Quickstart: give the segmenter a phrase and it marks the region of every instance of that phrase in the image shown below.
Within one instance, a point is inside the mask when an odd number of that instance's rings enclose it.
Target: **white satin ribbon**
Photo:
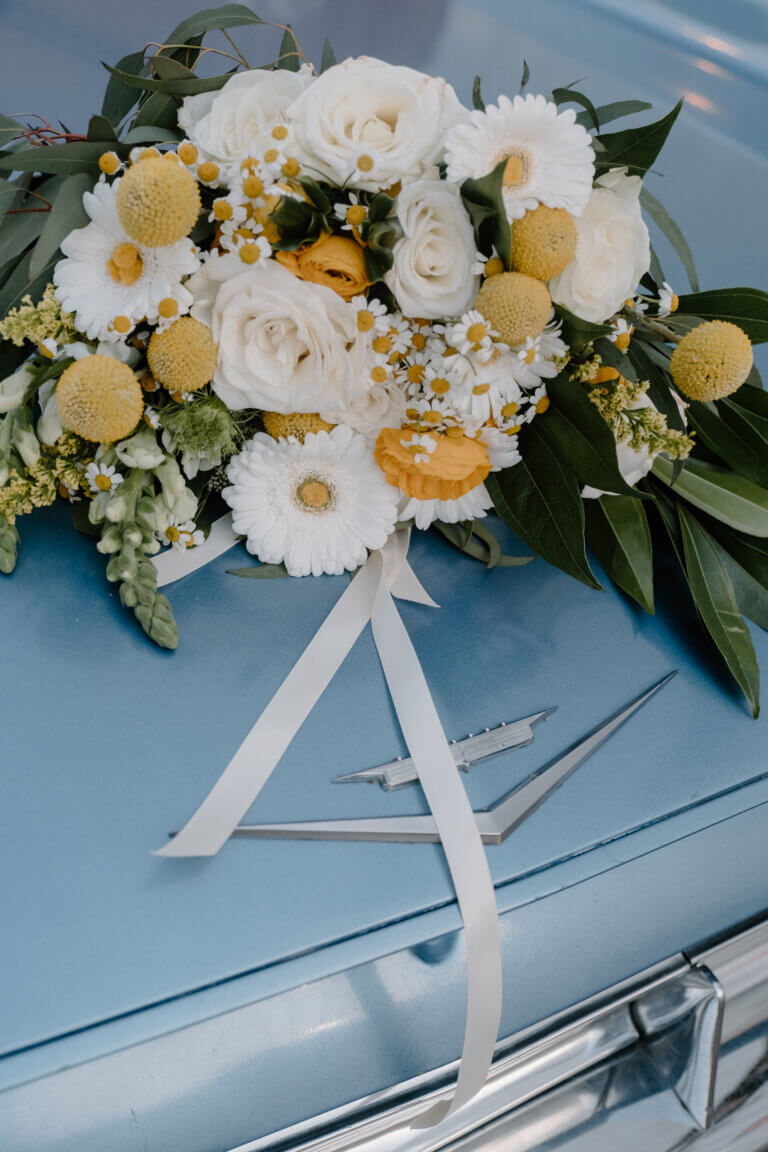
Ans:
[[[207,539],[202,544],[192,548],[181,550],[170,548],[154,557],[153,561],[158,574],[157,586],[161,587],[195,571],[231,548],[239,539],[233,528],[231,514],[226,514],[212,523]]]
[[[470,1100],[483,1085],[490,1069],[501,1013],[501,962],[498,917],[492,880],[474,816],[413,645],[395,605],[393,596],[436,607],[406,561],[410,533],[403,529],[392,536],[381,550],[373,553],[343,593],[202,804],[176,836],[155,854],[171,857],[202,856],[216,854],[246,814],[298,730],[330,682],[369,620],[398,719],[445,852],[465,930],[468,987],[466,1029],[454,1096],[440,1101],[414,1121],[414,1128],[434,1125]],[[223,551],[223,527],[215,555]]]

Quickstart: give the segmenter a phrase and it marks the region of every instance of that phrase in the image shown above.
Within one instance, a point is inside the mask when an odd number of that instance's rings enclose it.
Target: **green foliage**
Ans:
[[[47,174],[70,175],[88,171],[95,179],[98,174],[97,161],[105,150],[104,142],[82,141],[73,141],[42,147],[30,147],[8,154],[0,156],[0,172],[14,172],[18,171]],[[113,144],[110,150],[114,151],[123,159],[127,158],[128,149],[122,144]]]
[[[14,525],[10,524],[6,517],[0,514],[0,573],[7,574],[11,573],[15,566],[17,558],[17,548],[19,540],[18,532]]]
[[[326,38],[323,45],[320,66],[320,74],[336,64],[336,57],[329,38]]]
[[[768,490],[757,485],[746,479],[731,472],[700,460],[690,459],[686,461],[677,478],[673,477],[672,464],[660,455],[653,463],[653,473],[676,494],[697,508],[727,525],[750,535],[768,538]]]
[[[655,123],[608,134],[600,134],[596,137],[602,147],[596,159],[596,170],[598,174],[612,168],[626,167],[631,175],[643,176],[652,167],[672,128],[682,107],[684,101],[680,100],[668,114]]]
[[[505,567],[513,567],[525,565],[532,560],[533,556],[516,556],[503,554],[498,539],[487,527],[482,520],[472,520],[459,523],[445,523],[441,521],[435,521],[432,526],[442,536],[457,550],[485,564],[487,570],[498,566]]]
[[[623,100],[599,106],[594,110],[600,125],[604,125],[626,116],[650,109],[652,105],[644,101],[634,100]],[[576,122],[587,128],[593,121],[593,116],[588,110],[577,114]]]
[[[235,419],[223,402],[216,395],[203,395],[193,398],[191,402],[177,405],[167,405],[160,412],[162,426],[172,435],[176,451],[198,457],[215,458],[219,455],[229,457],[236,451],[242,441],[242,435]]]
[[[277,63],[277,68],[291,71],[298,72],[300,68],[301,60],[298,43],[289,23],[288,23],[280,47],[279,57]]]
[[[566,87],[552,89],[552,100],[558,107],[565,104],[574,103],[582,107],[585,111],[589,122],[594,129],[599,130],[600,124],[598,112],[591,100],[584,94],[574,89]]]
[[[563,338],[574,353],[581,352],[596,340],[610,334],[612,330],[610,325],[593,323],[581,319],[562,306],[556,304],[555,311],[562,324]]]
[[[662,204],[643,186],[640,193],[640,202],[656,225],[667,239],[671,243],[684,266],[689,283],[693,292],[698,292],[699,284],[692,253],[680,228],[668,213]]]
[[[482,96],[481,89],[481,77],[477,74],[474,78],[472,89],[472,102],[474,110],[485,111],[485,103]]]
[[[601,589],[586,559],[585,544],[584,509],[577,475],[539,426],[547,417],[529,423],[520,433],[520,448],[523,458],[519,464],[487,477],[486,484],[497,512],[535,553],[592,588]]]
[[[467,179],[461,186],[461,196],[474,228],[478,247],[487,254],[494,248],[503,262],[506,269],[510,269],[511,257],[511,232],[502,195],[502,183],[506,160],[502,160],[490,173],[478,179]]]
[[[654,614],[653,569],[652,541],[646,513],[641,501],[622,495],[605,495],[597,499],[585,501],[586,533],[587,541],[612,581],[636,601],[650,614]]]
[[[641,494],[627,485],[619,472],[615,437],[607,422],[592,402],[582,386],[565,376],[559,376],[547,382],[547,390],[551,405],[543,420],[543,428],[573,469],[581,483],[609,492],[622,493],[631,498],[638,498]]]
[[[289,574],[283,563],[277,564],[258,564],[243,568],[233,569],[227,570],[227,573],[241,578],[258,579],[269,579],[287,577]]]
[[[759,289],[742,287],[727,289],[719,289],[688,294],[680,296],[677,315],[692,315],[704,320],[724,320],[738,325],[747,335],[754,345],[768,341],[768,293]]]

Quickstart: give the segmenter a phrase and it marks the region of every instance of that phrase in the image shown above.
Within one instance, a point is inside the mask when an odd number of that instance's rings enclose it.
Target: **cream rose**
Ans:
[[[448,127],[468,116],[450,84],[441,78],[433,78],[410,68],[390,65],[373,57],[350,58],[324,72],[292,105],[288,118],[294,132],[298,158],[312,171],[341,186],[353,175],[352,183],[357,189],[376,190],[422,176],[442,158],[443,138]]]
[[[307,69],[300,72],[252,70],[235,74],[220,90],[186,97],[177,113],[179,126],[205,158],[226,167],[268,146],[266,142],[274,126],[285,121],[289,107],[313,79]]]
[[[404,233],[394,246],[394,263],[384,278],[403,312],[407,315],[432,319],[459,315],[470,307],[477,294],[479,279],[471,270],[476,258],[476,248],[472,226],[462,203],[457,186],[440,180],[422,180],[406,186],[397,198],[396,213]]]
[[[600,323],[614,314],[625,300],[633,295],[640,279],[648,271],[650,264],[650,246],[648,230],[642,218],[639,199],[642,184],[639,177],[627,176],[624,169],[614,169],[599,178],[582,215],[575,220],[578,236],[576,256],[561,274],[549,283],[552,300],[586,321]]]
[[[187,283],[195,299],[191,315],[209,326],[219,347],[219,361],[212,388],[231,409],[256,408],[282,413],[336,410],[365,394],[364,346],[358,333],[355,310],[332,290],[300,280],[275,261],[266,261],[246,268],[234,253],[212,257]]]

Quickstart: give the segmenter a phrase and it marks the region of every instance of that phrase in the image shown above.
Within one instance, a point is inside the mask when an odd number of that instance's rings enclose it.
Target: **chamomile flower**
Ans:
[[[582,214],[590,195],[594,172],[594,154],[589,133],[576,122],[576,113],[572,108],[563,111],[540,95],[518,96],[512,100],[500,95],[497,107],[489,104],[484,111],[472,111],[467,119],[452,126],[445,135],[445,148],[448,180],[460,185],[468,177],[478,178],[492,171],[500,162],[505,161],[502,183],[502,194],[508,218],[517,220],[540,203],[553,208],[564,208],[575,217]]]
[[[356,295],[350,300],[350,304],[357,314],[357,322],[358,330],[364,333],[371,333],[373,337],[385,334],[389,326],[389,317],[386,307],[381,301],[374,299],[369,300],[363,295]]]
[[[413,453],[413,459],[416,464],[425,464],[429,463],[430,457],[437,447],[437,442],[434,437],[426,433],[419,433],[415,432],[409,437],[400,439],[400,444]]]
[[[615,343],[620,350],[625,351],[629,346],[634,329],[632,325],[625,319],[621,317],[612,322],[612,330],[608,337],[611,342]]]
[[[462,496],[451,500],[404,498],[400,506],[399,519],[403,521],[413,519],[417,528],[425,530],[436,520],[446,523],[457,523],[484,517],[493,504],[485,486],[481,483]]]
[[[658,317],[665,318],[677,310],[679,303],[678,297],[668,282],[664,281],[663,285],[659,291],[658,304]]]
[[[149,428],[156,430],[160,428],[160,418],[158,412],[154,409],[150,407],[145,407],[143,414],[143,419]]]
[[[199,268],[197,250],[188,237],[162,247],[147,247],[132,241],[119,223],[114,197],[121,180],[111,183],[98,183],[93,191],[84,193],[83,202],[91,223],[71,232],[61,243],[63,258],[56,265],[53,276],[57,296],[64,309],[75,313],[76,327],[91,340],[118,341],[143,319],[155,323],[170,314],[174,317],[187,312],[192,305],[192,295],[181,281]]]
[[[452,345],[457,348],[460,353],[466,355],[472,352],[491,351],[493,346],[493,340],[499,336],[478,310],[473,309],[463,314],[461,318],[447,329],[447,335]]]
[[[258,432],[230,462],[227,471],[231,484],[222,493],[233,512],[234,531],[246,536],[247,549],[265,563],[283,563],[291,576],[337,574],[356,568],[366,560],[369,549],[381,548],[394,528],[397,517],[397,490],[389,483],[376,464],[366,437],[341,424],[328,432],[308,433],[302,444],[295,439],[276,440]]]
[[[334,203],[334,216],[342,222],[342,231],[348,231],[354,234],[365,222],[367,218],[367,208],[360,203],[359,196],[353,192],[349,192],[349,203],[343,202]]]
[[[547,394],[545,385],[542,384],[532,392],[526,395],[527,405],[523,413],[522,419],[525,423],[529,423],[538,415],[544,414],[550,406],[549,398]]]
[[[94,460],[86,467],[85,476],[92,494],[96,495],[113,491],[123,482],[124,476],[112,465],[106,464],[100,461]]]
[[[205,537],[203,531],[197,528],[192,520],[181,521],[171,520],[160,535],[159,540],[162,545],[171,545],[175,550],[183,552],[192,547],[198,546],[204,542]]]

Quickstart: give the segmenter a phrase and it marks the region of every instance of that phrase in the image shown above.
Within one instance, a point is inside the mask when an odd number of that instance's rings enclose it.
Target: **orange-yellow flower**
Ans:
[[[382,429],[377,439],[374,456],[390,483],[398,487],[408,496],[423,500],[432,499],[446,500],[457,499],[483,482],[490,470],[490,463],[486,446],[479,441],[466,436],[447,436],[434,432],[428,433],[436,442],[436,447],[430,453],[416,452],[408,446],[413,436],[413,428],[406,426],[398,429]]]
[[[370,283],[366,271],[363,250],[353,238],[324,233],[313,244],[292,252],[276,252],[276,259],[301,279],[330,288],[346,300],[363,293]]]

